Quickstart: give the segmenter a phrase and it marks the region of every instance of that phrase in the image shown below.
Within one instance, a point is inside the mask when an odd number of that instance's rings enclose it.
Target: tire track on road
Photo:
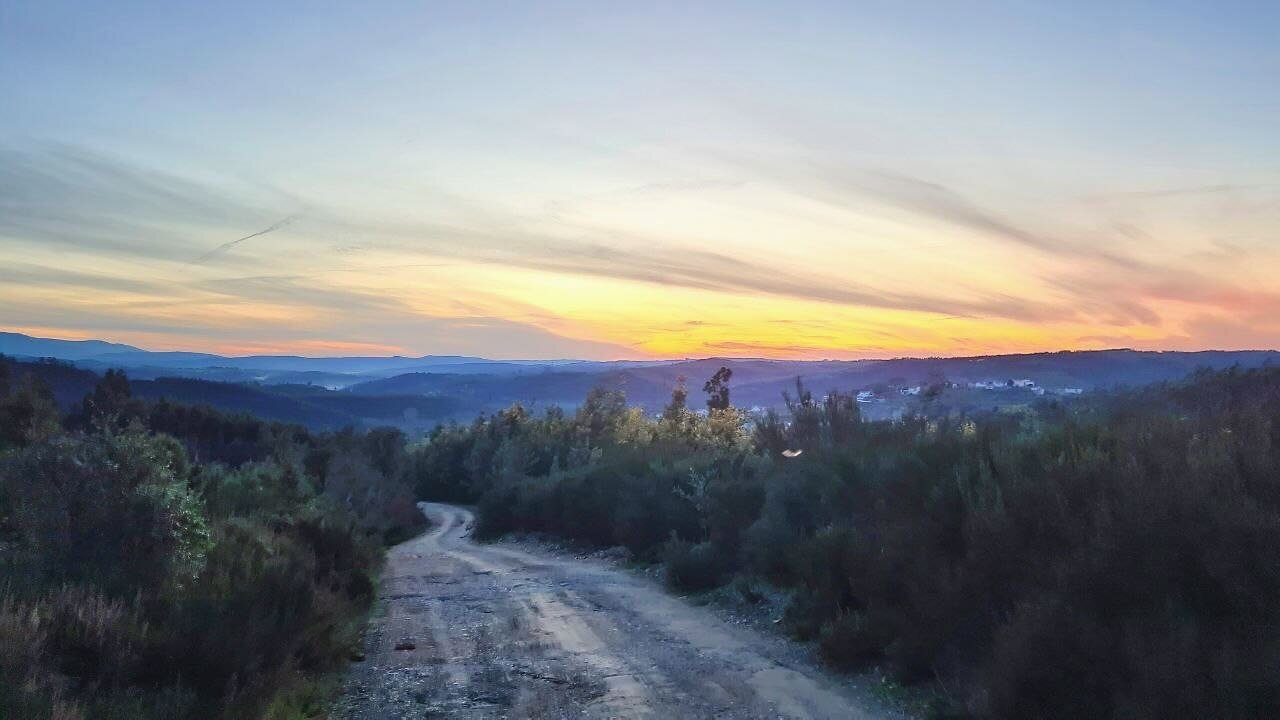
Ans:
[[[904,717],[884,708],[848,683],[796,659],[794,645],[725,623],[709,611],[686,604],[646,581],[598,563],[492,545],[476,545],[469,539],[473,516],[465,509],[440,504],[422,504],[433,525],[429,532],[390,551],[379,604],[386,614],[370,622],[368,661],[353,668],[333,717],[338,719],[440,716],[464,718],[709,718],[747,720],[783,718],[867,720]],[[400,635],[421,638],[421,647],[398,652],[393,649]]]

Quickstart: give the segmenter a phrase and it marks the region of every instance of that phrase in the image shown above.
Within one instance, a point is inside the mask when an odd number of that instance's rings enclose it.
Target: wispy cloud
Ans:
[[[225,243],[193,260],[193,264],[202,264],[230,250],[245,241],[268,234],[287,226],[297,219],[299,215],[290,215],[261,230]]]
[[[799,275],[778,265],[766,266],[723,253],[698,249],[666,238],[647,237],[590,228],[572,228],[572,234],[552,234],[532,228],[534,223],[507,216],[497,230],[422,224],[351,223],[343,231],[380,239],[371,246],[408,255],[417,254],[534,270],[624,280],[691,289],[754,295],[771,295],[851,306],[956,315],[1000,317],[1028,321],[1061,320],[1076,315],[1070,307],[1056,307],[1033,300],[994,293],[976,293],[970,298],[886,290],[865,285],[855,280],[812,274]]]
[[[1086,202],[1099,203],[1152,199],[1179,198],[1191,196],[1216,195],[1228,194],[1257,189],[1262,186],[1223,183],[1217,184],[1188,187],[1145,190],[1118,191],[1085,195],[1082,200]]]
[[[117,286],[86,275],[78,285],[74,276],[58,277],[76,292],[65,301],[29,300],[14,294],[0,305],[0,327],[62,329],[111,337],[120,333],[165,338],[162,347],[215,350],[235,347],[274,352],[329,348],[328,355],[341,349],[335,341],[442,354],[483,354],[499,357],[552,357],[621,358],[644,354],[636,348],[564,335],[520,320],[482,315],[437,317],[423,314],[396,298],[315,284],[302,277],[231,278],[223,281],[182,285],[161,283]],[[147,291],[135,299],[126,297],[105,305],[82,291],[97,286],[107,289]],[[163,293],[163,300],[150,299],[155,292]]]
[[[308,227],[330,229],[352,239],[343,245],[343,256],[375,249],[536,270],[616,279],[719,292],[774,295],[843,305],[956,315],[1000,317],[1024,321],[1062,320],[1074,316],[1074,310],[1002,294],[976,293],[971,297],[952,297],[871,287],[851,279],[803,275],[753,263],[727,254],[697,249],[673,239],[631,236],[606,229],[567,225],[560,235],[535,228],[539,220],[468,206],[475,223],[457,226],[349,220],[310,204]],[[9,152],[17,161],[0,180],[0,205],[12,211],[0,225],[24,237],[58,238],[76,246],[176,260],[172,236],[155,229],[196,219],[213,228],[230,228],[266,213],[219,189],[81,149],[57,146],[37,152]],[[300,217],[295,212],[256,232],[231,240],[197,257],[192,264],[207,264],[247,241],[287,227]],[[954,213],[979,223],[980,214],[963,210],[963,203],[950,203]],[[634,193],[681,187],[680,183],[634,187]],[[693,187],[733,187],[734,181],[692,182]],[[930,187],[898,179],[896,185]],[[114,213],[131,220],[120,225]],[[986,225],[1002,227],[996,220],[985,220]]]
[[[142,293],[153,292],[158,289],[156,283],[138,278],[124,277],[49,267],[27,263],[15,263],[0,267],[0,286],[10,286],[10,288],[41,289],[56,287],[131,293]]]
[[[282,193],[262,194],[261,188],[254,188],[254,202],[242,198],[248,191],[238,192],[76,146],[48,143],[20,149],[0,149],[0,237],[64,245],[81,250],[181,261],[192,256],[192,234],[270,223],[284,214],[282,206],[296,210],[295,201]]]
[[[1032,280],[1013,291],[987,281],[966,284],[961,266],[953,283],[928,285],[909,277],[869,278],[855,268],[812,262],[809,268],[780,256],[777,263],[728,249],[709,249],[697,239],[588,222],[589,213],[566,219],[563,205],[542,214],[523,215],[464,198],[457,199],[457,222],[386,221],[328,207],[278,191],[255,195],[214,183],[197,181],[79,148],[58,145],[0,152],[0,238],[27,244],[26,257],[38,257],[42,247],[54,245],[117,260],[159,261],[162,267],[132,273],[119,262],[101,273],[28,261],[0,266],[0,285],[119,293],[124,323],[154,331],[177,331],[176,308],[274,308],[278,317],[308,315],[355,334],[380,333],[404,338],[404,328],[418,327],[444,338],[493,341],[503,332],[524,333],[532,346],[581,348],[598,356],[632,352],[613,344],[586,345],[545,329],[560,321],[531,303],[519,312],[526,322],[492,317],[492,304],[446,318],[428,318],[378,282],[380,272],[454,265],[493,266],[741,296],[785,298],[842,307],[920,313],[936,319],[996,320],[1036,327],[1055,324],[1166,327],[1170,305],[1200,308],[1207,334],[1213,317],[1263,308],[1280,312],[1280,293],[1244,286],[1210,272],[1124,254],[1113,238],[1099,234],[1066,240],[1006,213],[983,207],[947,185],[894,172],[844,167],[803,159],[788,163],[740,164],[745,180],[677,181],[636,186],[618,192],[633,195],[739,189],[767,171],[787,192],[852,212],[887,208],[932,227],[955,228],[1027,250],[1045,261],[1017,272]],[[798,318],[795,331],[807,341],[774,345],[744,338],[706,340],[708,349],[820,354],[821,342],[839,342],[824,330],[824,317]],[[287,228],[286,242],[311,242],[312,251],[293,259],[287,252],[270,255],[275,266],[267,267],[260,255],[276,243],[249,242]],[[1120,218],[1109,227],[1133,249],[1148,249],[1161,241],[1138,222]],[[1213,261],[1240,266],[1254,252],[1239,242],[1214,243]],[[1241,185],[1134,193],[1138,199],[1196,193],[1232,195]],[[85,328],[111,324],[106,314],[76,304]],[[890,348],[907,330],[863,328]],[[320,340],[311,326],[280,338]],[[23,306],[50,325],[58,312]],[[234,238],[189,259],[218,235]],[[223,330],[210,318],[211,337]],[[478,318],[473,323],[458,322],[457,315]],[[469,299],[460,295],[453,303],[462,308]],[[176,310],[158,316],[166,302]],[[323,267],[343,275],[341,284]],[[235,237],[248,226],[262,229]]]
[[[762,357],[790,357],[831,358],[839,354],[862,353],[882,353],[886,348],[873,345],[866,345],[858,347],[841,347],[838,352],[830,346],[804,345],[781,343],[748,342],[736,341],[716,341],[706,344],[712,351],[721,351],[736,355],[756,355]]]
[[[616,279],[715,292],[777,296],[849,306],[930,313],[948,317],[993,317],[1025,322],[1057,322],[1078,318],[1079,308],[991,291],[939,294],[871,286],[856,279],[788,270],[784,264],[761,265],[729,254],[696,248],[693,243],[562,222],[549,232],[542,220],[478,207],[461,200],[471,221],[465,226],[349,219],[308,202],[308,230],[330,231],[345,238],[341,255],[349,257],[373,250],[543,271]],[[174,259],[173,239],[156,229],[196,220],[218,230],[245,224],[267,212],[221,189],[76,148],[55,146],[36,152],[8,152],[15,161],[0,179],[0,205],[11,211],[0,225],[24,237],[58,237],[76,246]],[[1061,244],[982,210],[941,185],[887,172],[847,172],[826,168],[799,187],[832,203],[849,204],[868,195],[910,210],[1052,252],[1067,252]],[[193,264],[205,265],[245,242],[284,229],[300,217],[294,212],[258,231],[224,243],[197,257]],[[695,186],[736,186],[738,181],[690,181]],[[1134,305],[1128,316],[1149,323],[1151,316]],[[634,193],[682,186],[674,183],[633,188]]]
[[[963,229],[1056,257],[1093,261],[1131,270],[1142,269],[1143,262],[1104,246],[1034,229],[997,211],[983,207],[956,190],[941,183],[889,170],[825,163],[808,158],[781,164],[779,172],[789,190],[823,203],[855,212],[865,212],[877,206],[892,208],[908,214],[918,221],[937,223]]]

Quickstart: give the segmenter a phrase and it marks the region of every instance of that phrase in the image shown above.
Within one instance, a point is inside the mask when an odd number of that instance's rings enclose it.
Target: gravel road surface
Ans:
[[[377,607],[366,636],[366,658],[354,664],[333,714],[335,718],[755,718],[899,718],[855,683],[820,670],[797,646],[780,637],[727,622],[710,609],[697,607],[668,594],[650,580],[611,567],[606,563],[470,541],[473,516],[466,509],[440,504],[422,504],[433,525],[428,533],[391,549]]]

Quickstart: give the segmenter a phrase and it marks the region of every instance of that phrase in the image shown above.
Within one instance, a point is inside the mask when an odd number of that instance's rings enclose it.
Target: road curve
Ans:
[[[332,718],[722,718],[841,718],[860,719],[897,717],[847,682],[829,675],[788,651],[787,642],[724,622],[708,609],[695,607],[669,595],[650,582],[599,563],[470,542],[473,517],[468,510],[447,505],[423,503],[432,530],[390,550],[377,608],[369,627],[365,660],[354,664]]]

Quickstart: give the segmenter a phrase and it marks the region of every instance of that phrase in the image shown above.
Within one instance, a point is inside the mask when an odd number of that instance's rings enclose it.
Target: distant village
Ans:
[[[1084,389],[1077,387],[1065,387],[1049,388],[1043,387],[1032,379],[1022,378],[1023,379],[984,380],[965,382],[955,382],[945,381],[939,384],[944,389],[966,389],[997,392],[1016,390],[1026,390],[1037,396],[1054,395],[1073,396],[1083,394]],[[889,399],[893,393],[906,397],[919,396],[928,386],[924,385],[907,385],[893,387],[887,390],[864,389],[857,392],[856,399],[858,403],[868,403],[883,402]]]
[[[1001,380],[995,379],[957,382],[945,380],[933,383],[909,385],[890,383],[856,391],[855,396],[856,402],[864,406],[864,412],[870,411],[869,417],[882,418],[900,417],[910,404],[910,400],[930,392],[951,391],[987,392],[1011,395],[1000,404],[1017,403],[1016,397],[1026,397],[1020,393],[1029,393],[1033,396],[1080,396],[1086,391],[1082,387],[1045,387],[1030,378],[1013,378]],[[749,408],[749,413],[758,414],[767,411],[767,406],[755,405]],[[704,415],[708,412],[704,409],[697,409],[698,413]]]

